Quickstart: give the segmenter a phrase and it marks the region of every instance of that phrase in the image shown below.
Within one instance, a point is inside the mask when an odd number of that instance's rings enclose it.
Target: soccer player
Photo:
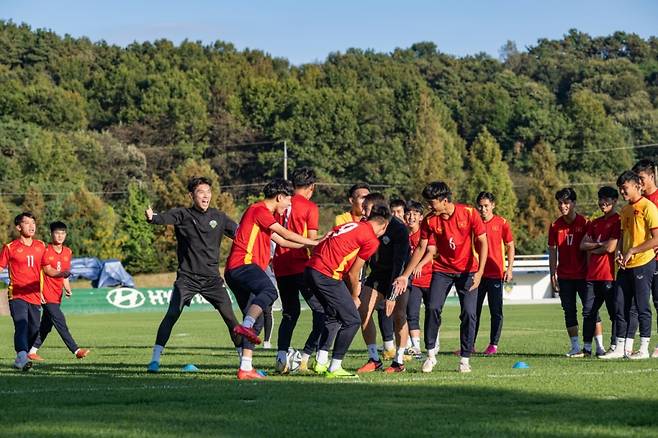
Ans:
[[[42,280],[41,291],[44,302],[42,304],[43,313],[41,319],[38,337],[31,348],[28,357],[31,361],[43,361],[44,359],[38,354],[38,350],[41,346],[54,326],[67,347],[76,358],[81,359],[87,356],[91,350],[84,348],[79,348],[68,328],[65,317],[61,310],[62,295],[64,291],[68,299],[72,294],[68,278],[43,275]],[[64,245],[67,234],[67,225],[60,221],[50,223],[51,242],[46,248],[42,261],[43,267],[48,266],[59,272],[67,272],[71,270],[72,250]]]
[[[603,303],[605,303],[612,325],[611,332],[611,346],[616,348],[615,327],[615,307],[616,293],[614,280],[615,272],[615,263],[614,256],[620,235],[620,217],[615,210],[618,194],[617,190],[611,187],[601,187],[598,192],[598,204],[603,216],[597,218],[589,223],[586,233],[580,245],[580,249],[587,252],[588,259],[586,281],[588,303],[583,306],[591,309],[589,316],[583,323],[584,355],[592,355],[592,338],[596,338],[597,350],[597,357],[605,354],[602,332],[596,332],[601,325],[597,324],[596,317]]]
[[[584,320],[589,317],[591,309],[587,307],[588,302],[586,298],[587,291],[585,281],[587,271],[586,254],[580,248],[580,244],[586,232],[588,223],[586,218],[576,212],[576,202],[577,196],[575,190],[571,188],[565,188],[556,192],[555,196],[561,216],[550,225],[548,232],[549,260],[550,278],[553,289],[559,295],[564,314],[566,329],[571,341],[571,348],[566,357],[583,357],[584,355],[580,347],[578,334],[579,328],[577,313],[577,301],[575,297],[579,296],[583,307],[582,311]]]
[[[474,343],[477,318],[477,290],[484,272],[485,264],[477,261],[487,259],[488,245],[484,226],[480,217],[475,209],[452,201],[452,193],[446,182],[439,181],[428,184],[421,193],[430,206],[432,213],[425,218],[421,226],[421,240],[403,274],[395,280],[395,291],[401,294],[407,287],[409,277],[419,265],[433,259],[433,271],[425,317],[425,341],[428,357],[422,367],[422,372],[431,372],[437,363],[435,347],[437,336],[441,323],[441,312],[450,289],[455,285],[458,295],[461,309],[460,318],[460,357],[458,372],[471,372],[470,358]],[[420,249],[426,246],[425,255]],[[473,249],[474,243],[477,250],[477,255]]]
[[[276,361],[276,369],[281,373],[288,373],[287,354],[295,327],[300,315],[300,303],[299,296],[301,293],[312,312],[312,329],[306,341],[302,354],[301,371],[307,371],[309,356],[317,351],[320,336],[324,327],[325,317],[323,306],[306,285],[304,279],[304,270],[310,257],[310,252],[307,248],[291,249],[277,246],[272,265],[275,273],[282,304],[282,318],[278,332],[278,349]],[[291,231],[314,240],[318,237],[319,219],[319,210],[316,204],[310,200],[313,195],[317,178],[314,170],[306,167],[295,169],[292,175],[292,181],[294,188],[294,193],[291,199],[291,206],[285,210],[284,215],[275,215],[281,225]]]
[[[390,203],[391,215],[396,218],[400,221],[404,223],[405,220],[405,216],[407,205],[405,201],[401,199],[393,199]]]
[[[377,350],[376,339],[376,330],[372,320],[372,314],[378,302],[385,301],[387,316],[393,315],[394,326],[398,348],[391,366],[386,369],[387,373],[405,372],[404,359],[405,349],[408,338],[408,327],[406,319],[407,294],[406,290],[399,294],[394,294],[392,288],[393,282],[403,271],[409,255],[409,237],[405,224],[396,217],[392,217],[384,234],[380,238],[380,244],[377,251],[370,260],[370,272],[361,291],[359,311],[361,319],[363,337],[366,344],[369,356],[368,362],[357,371],[361,373],[371,372],[381,369],[383,365]],[[385,197],[378,193],[370,193],[365,199],[363,205],[365,214],[368,215],[375,205],[385,205]]]
[[[348,190],[348,199],[351,206],[351,210],[335,217],[335,223],[336,226],[351,222],[360,222],[363,216],[363,200],[370,192],[370,186],[366,183],[357,183]]]
[[[636,173],[640,178],[642,186],[643,196],[658,206],[658,188],[656,185],[656,165],[652,160],[644,159],[639,161],[633,166],[632,171]],[[653,277],[652,288],[652,297],[654,306],[658,312],[658,255],[656,259],[657,266]],[[637,310],[634,307],[630,316],[632,321],[636,323]],[[658,344],[652,354],[652,358],[658,358]],[[629,327],[630,336],[634,337],[636,327]]]
[[[476,204],[485,228],[488,245],[488,255],[485,266],[482,280],[478,288],[476,338],[479,329],[482,310],[485,297],[487,298],[491,321],[489,346],[483,351],[486,356],[496,355],[503,324],[503,284],[513,279],[513,267],[515,252],[513,237],[509,222],[504,218],[493,213],[496,206],[496,199],[493,193],[484,191],[479,193],[476,199]],[[507,267],[505,267],[505,253],[507,257]]]
[[[0,269],[8,268],[10,281],[8,289],[9,306],[15,330],[14,335],[14,346],[17,354],[14,364],[14,368],[27,372],[32,366],[32,362],[28,357],[28,352],[38,336],[40,321],[40,307],[42,300],[40,283],[41,279],[42,259],[47,246],[41,241],[33,238],[36,231],[36,222],[33,214],[29,212],[23,212],[15,217],[14,222],[19,237],[3,247],[0,257]],[[49,276],[59,278],[66,278],[71,274],[67,271],[58,272],[49,266],[44,266],[43,271]]]
[[[231,334],[234,345],[239,346],[242,340],[231,331],[239,323],[233,311],[231,300],[219,272],[220,245],[223,235],[233,239],[238,225],[224,213],[210,206],[212,195],[210,178],[202,177],[192,177],[187,185],[192,207],[174,208],[162,213],[154,213],[150,206],[145,211],[146,220],[153,225],[173,225],[176,237],[178,265],[177,274],[167,311],[159,326],[151,359],[146,371],[153,373],[159,372],[161,355],[174,327],[182,312],[184,306],[188,306],[195,295],[199,294],[209,302],[220,314]]]
[[[314,251],[305,271],[305,278],[325,308],[326,320],[320,343],[324,344],[326,339],[335,327],[339,327],[334,344],[331,362],[328,361],[328,351],[320,349],[317,354],[316,373],[325,370],[327,378],[353,378],[358,376],[343,369],[342,361],[361,323],[359,311],[361,288],[360,273],[365,263],[378,249],[380,242],[377,238],[384,234],[391,216],[388,206],[382,204],[373,206],[366,221],[358,222],[351,222],[335,227],[330,235]],[[344,282],[342,278],[346,272],[347,274]]]
[[[615,350],[605,354],[600,358],[609,359],[623,358],[626,354],[625,342],[628,335],[628,323],[633,300],[637,307],[640,331],[640,348],[638,352],[630,354],[629,359],[645,359],[650,357],[648,349],[651,335],[652,315],[650,301],[653,277],[655,270],[655,257],[654,248],[658,247],[658,207],[642,195],[640,177],[632,171],[626,171],[617,178],[617,185],[622,196],[628,203],[621,209],[621,235],[617,247],[617,261],[620,267],[617,276],[618,287],[621,293],[617,293],[617,308],[616,329],[617,345]]]
[[[417,358],[421,357],[420,337],[421,333],[420,328],[420,312],[421,300],[427,305],[432,274],[432,262],[430,261],[422,266],[417,275],[412,274],[412,278],[408,293],[407,315],[407,319],[411,341],[411,346],[408,350],[408,353]],[[405,218],[409,233],[410,253],[413,253],[419,245],[421,238],[420,226],[423,219],[424,211],[422,204],[415,201],[409,201]]]
[[[262,314],[264,309],[273,304],[277,297],[277,290],[265,272],[270,261],[272,240],[281,247],[294,248],[314,247],[318,242],[302,236],[284,227],[276,221],[274,214],[283,215],[291,205],[291,198],[294,193],[292,184],[288,180],[276,179],[264,186],[263,192],[265,199],[249,206],[242,217],[227,260],[225,275],[228,284],[235,295],[244,316],[244,321],[233,328],[234,334],[243,336],[240,365],[237,375],[239,380],[261,379],[265,377],[253,369],[252,360],[254,344],[260,344],[258,334],[262,326]]]

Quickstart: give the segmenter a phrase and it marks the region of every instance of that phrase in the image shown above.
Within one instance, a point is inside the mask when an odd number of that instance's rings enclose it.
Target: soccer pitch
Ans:
[[[47,359],[27,374],[13,370],[12,325],[10,317],[0,317],[0,436],[92,436],[141,437],[147,435],[166,437],[199,436],[461,436],[466,435],[499,436],[658,436],[658,360],[604,362],[595,358],[569,359],[563,356],[569,346],[559,305],[517,305],[505,307],[505,323],[498,356],[490,358],[477,355],[471,359],[473,373],[462,375],[455,371],[459,360],[451,352],[458,347],[458,306],[449,304],[444,311],[439,362],[433,374],[420,373],[421,361],[411,361],[405,374],[370,373],[355,381],[339,381],[304,375],[276,376],[273,371],[275,350],[256,350],[253,364],[271,375],[266,382],[236,380],[237,359],[224,326],[215,312],[184,312],[162,357],[162,372],[149,376],[145,371],[161,314],[69,315],[69,326],[81,346],[92,348],[91,355],[80,362],[72,357],[54,330],[39,353]],[[368,359],[359,333],[343,365],[352,371]],[[294,338],[294,346],[300,346],[310,325],[310,313],[304,311]],[[481,351],[488,344],[488,310],[486,306],[476,350]],[[191,362],[201,368],[199,373],[182,373],[182,366]],[[531,365],[529,369],[512,369],[513,363],[522,360]]]

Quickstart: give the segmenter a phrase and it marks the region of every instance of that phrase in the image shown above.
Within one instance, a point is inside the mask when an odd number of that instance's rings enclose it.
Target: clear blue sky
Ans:
[[[79,0],[0,0],[0,18],[26,23],[35,28],[49,28],[62,35],[86,36],[95,41],[102,39],[122,46],[132,42],[166,38],[178,43],[185,38],[210,42],[219,39],[234,43],[240,50],[247,47],[261,49],[273,55],[287,58],[294,64],[324,60],[328,53],[354,47],[389,52],[398,47],[408,47],[417,41],[434,41],[442,52],[461,56],[483,51],[498,57],[498,50],[508,39],[516,42],[519,49],[535,44],[538,38],[559,38],[572,27],[596,36],[610,34],[618,29],[645,37],[658,34],[658,1],[652,0],[479,0],[443,1],[331,0],[323,2],[283,0],[248,0],[231,2],[219,0],[164,0],[160,1],[126,0],[83,1]]]

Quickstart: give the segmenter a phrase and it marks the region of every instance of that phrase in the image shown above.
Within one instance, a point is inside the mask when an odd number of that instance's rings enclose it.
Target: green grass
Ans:
[[[408,364],[409,371],[401,375],[368,374],[355,381],[338,381],[308,376],[273,376],[274,351],[257,350],[254,363],[271,374],[267,382],[240,382],[235,379],[237,360],[223,324],[214,312],[188,312],[182,316],[162,360],[162,373],[148,376],[145,371],[160,315],[151,313],[123,315],[71,315],[68,322],[77,341],[92,348],[92,355],[81,361],[75,361],[54,332],[40,352],[47,360],[25,375],[10,368],[13,357],[11,319],[0,317],[0,436],[94,436],[139,437],[147,435],[166,437],[203,436],[448,436],[478,435],[485,436],[658,436],[658,360],[605,362],[595,359],[568,359],[562,356],[569,346],[558,305],[519,305],[507,307],[500,354],[495,358],[472,357],[473,372],[462,376],[455,371],[459,359],[448,353],[458,346],[458,306],[446,306],[439,362],[433,374],[421,374],[419,360]],[[359,333],[343,366],[353,370],[365,361],[364,345]],[[309,313],[304,311],[293,341],[299,347],[309,328]],[[194,362],[202,371],[196,374],[180,373],[182,365]],[[531,369],[515,370],[511,367],[518,359],[528,362]],[[485,348],[488,334],[486,329],[478,343],[478,350]],[[482,326],[488,330],[488,317]]]

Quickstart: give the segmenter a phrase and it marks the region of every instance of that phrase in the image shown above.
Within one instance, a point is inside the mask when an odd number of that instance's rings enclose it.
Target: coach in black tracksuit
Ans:
[[[153,213],[149,208],[146,212],[148,222],[155,225],[174,225],[177,242],[177,257],[179,262],[176,279],[167,312],[158,329],[154,351],[153,361],[158,362],[160,354],[169,338],[174,325],[180,316],[184,306],[188,306],[195,295],[199,294],[218,310],[223,319],[236,346],[242,341],[233,334],[233,327],[239,323],[232,309],[232,304],[223,280],[219,273],[219,260],[222,237],[234,238],[237,224],[224,213],[214,208],[209,208],[211,193],[210,189],[211,183],[206,177],[191,178],[188,187],[194,206],[186,208],[174,208],[162,213]]]

